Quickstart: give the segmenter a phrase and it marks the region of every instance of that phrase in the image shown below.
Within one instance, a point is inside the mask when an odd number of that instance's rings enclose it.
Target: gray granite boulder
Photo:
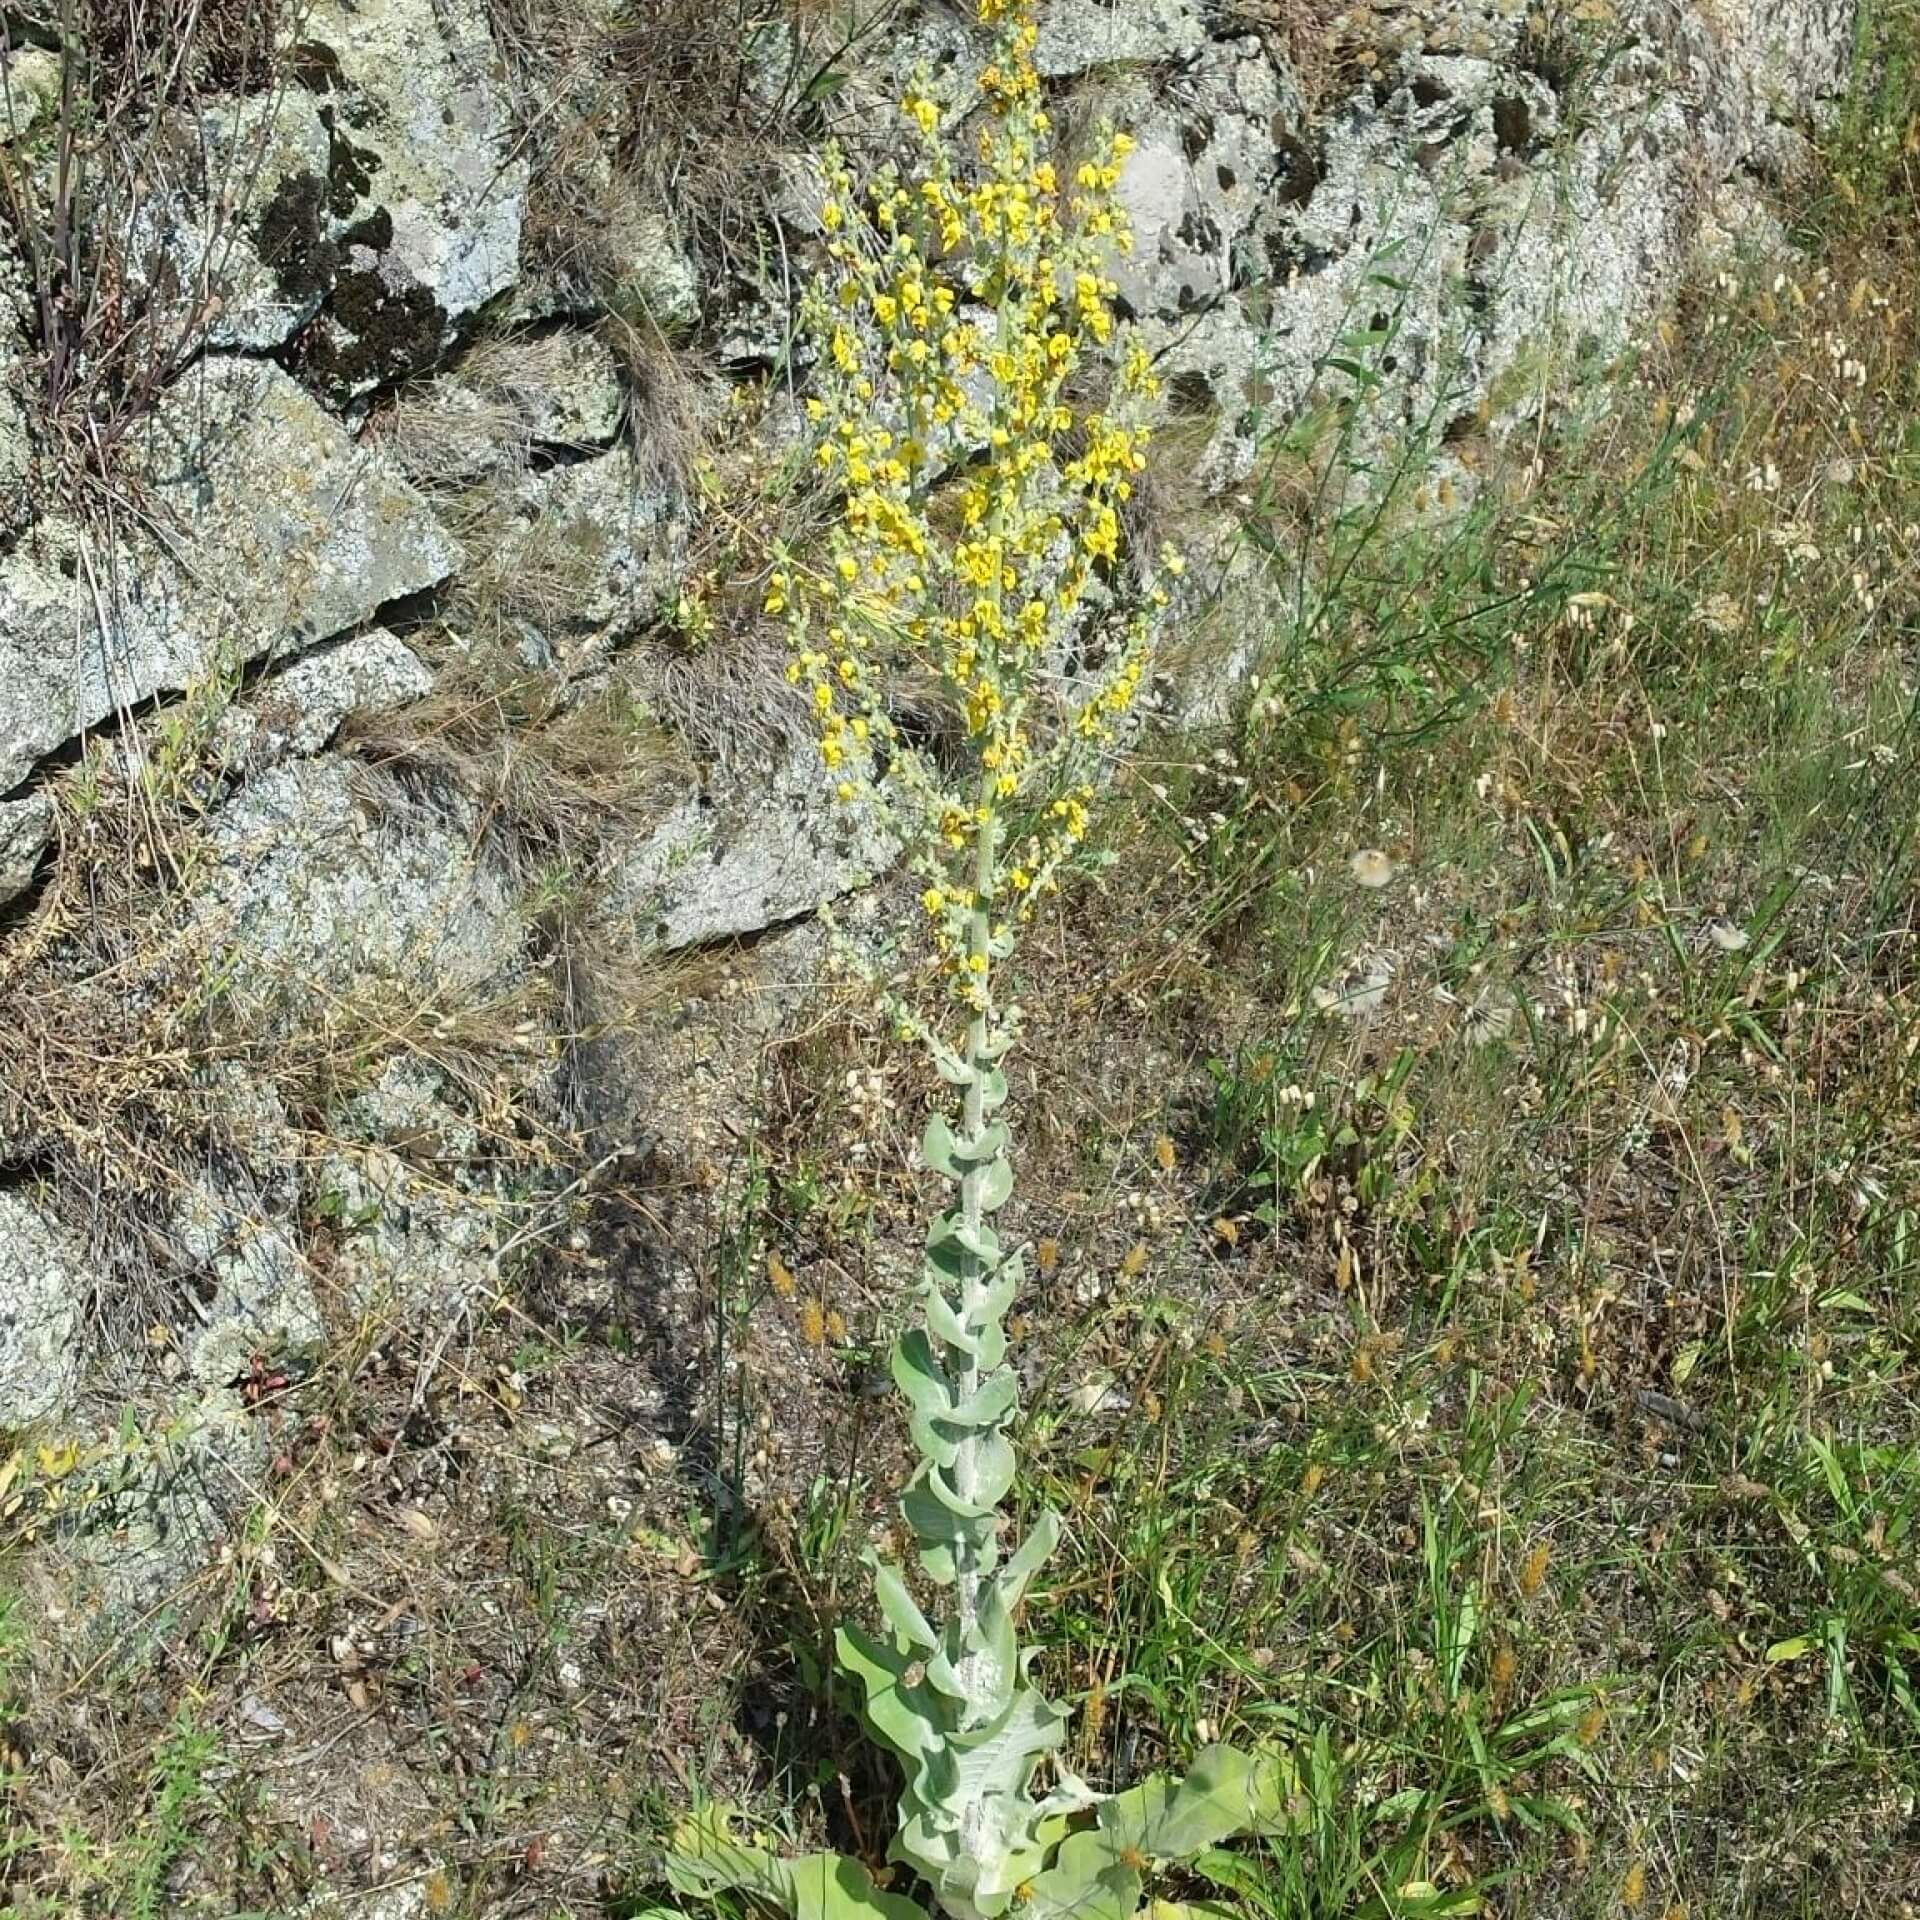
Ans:
[[[515,285],[529,166],[517,147],[485,9],[479,0],[314,0],[299,11],[297,62],[316,92],[333,142],[327,195],[328,299],[304,341],[304,369],[335,401],[347,401],[434,364],[465,322]]]
[[[389,712],[424,696],[433,686],[433,673],[407,645],[385,628],[375,627],[301,657],[254,688],[221,718],[221,747],[229,764],[255,773],[288,758],[309,756],[323,750],[346,720],[354,715]]]
[[[807,915],[885,870],[897,854],[897,841],[884,822],[865,803],[842,804],[834,798],[835,782],[812,744],[792,747],[763,772],[726,775],[681,799],[638,848],[618,858],[609,874],[603,913],[636,944],[671,949],[750,934]]]
[[[331,141],[313,96],[298,87],[282,87],[163,119],[147,156],[155,178],[132,212],[122,247],[134,286],[147,299],[149,319],[162,341],[188,353],[203,346],[259,352],[279,346],[316,312],[327,286],[330,252],[323,231]]]

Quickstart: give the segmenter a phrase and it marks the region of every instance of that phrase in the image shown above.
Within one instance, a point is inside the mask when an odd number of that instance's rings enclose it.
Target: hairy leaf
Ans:
[[[1263,1828],[1280,1813],[1295,1780],[1291,1767],[1277,1750],[1252,1754],[1225,1744],[1204,1748],[1185,1777],[1177,1780],[1159,1774],[1103,1802],[1099,1811],[1100,1829],[1114,1836],[1115,1844],[1159,1860],[1188,1860],[1230,1836]]]
[[[1133,1920],[1140,1897],[1143,1876],[1137,1867],[1124,1859],[1114,1837],[1099,1828],[1072,1833],[1062,1842],[1053,1865],[1029,1882],[1029,1897],[1021,1907],[1022,1920]]]
[[[996,1211],[1012,1195],[1013,1175],[1010,1161],[1003,1156],[988,1163],[979,1169],[979,1203],[985,1211]]]
[[[878,1889],[866,1868],[855,1859],[836,1853],[817,1853],[795,1862],[792,1871],[794,1920],[927,1920],[925,1909],[911,1898]]]
[[[874,1639],[857,1627],[847,1626],[836,1631],[836,1646],[840,1667],[860,1681],[865,1693],[866,1717],[875,1734],[912,1770],[942,1742],[950,1715],[923,1678],[910,1682],[907,1677],[917,1661]]]
[[[997,1579],[1001,1602],[1009,1612],[1019,1603],[1032,1576],[1054,1552],[1060,1539],[1062,1524],[1059,1513],[1049,1508],[1037,1520],[1020,1546],[1000,1570]]]
[[[927,1651],[939,1646],[939,1637],[912,1596],[898,1571],[875,1556],[869,1556],[874,1573],[876,1596],[883,1615],[898,1637],[916,1651]]]

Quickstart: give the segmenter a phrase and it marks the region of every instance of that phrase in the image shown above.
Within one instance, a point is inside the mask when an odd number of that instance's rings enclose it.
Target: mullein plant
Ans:
[[[915,873],[954,1015],[950,1038],[889,996],[887,1008],[926,1048],[949,1098],[924,1131],[923,1159],[954,1191],[929,1231],[917,1316],[891,1356],[919,1461],[901,1502],[922,1578],[919,1598],[902,1569],[870,1555],[882,1633],[842,1627],[838,1659],[864,1689],[866,1722],[905,1776],[890,1860],[913,1871],[952,1920],[1066,1916],[1133,1920],[1150,1870],[1289,1817],[1296,1781],[1284,1754],[1210,1746],[1181,1781],[1156,1777],[1119,1794],[1098,1794],[1057,1759],[1071,1715],[1032,1686],[1015,1623],[1023,1592],[1060,1537],[1051,1511],[1009,1552],[1002,1508],[1014,1486],[1018,1376],[1007,1360],[1006,1316],[1024,1281],[1022,1256],[993,1225],[1014,1188],[1004,1064],[1019,1018],[995,993],[1020,931],[1087,833],[1091,770],[1131,709],[1178,557],[1130,552],[1122,516],[1145,462],[1156,384],[1146,348],[1116,324],[1110,266],[1129,241],[1112,197],[1129,141],[1107,128],[1072,170],[1058,169],[1034,57],[1036,25],[1021,0],[976,0],[995,45],[969,119],[979,128],[963,165],[945,115],[918,84],[902,103],[913,162],[857,184],[843,154],[829,150],[820,218],[829,265],[802,316],[818,355],[807,409],[814,460],[837,507],[830,533],[806,554],[779,552],[767,602],[791,638],[789,676],[812,701],[827,778],[842,802],[888,815]],[[926,1910],[840,1854],[787,1859],[736,1835],[730,1810],[710,1805],[681,1824],[668,1857],[670,1881],[683,1896],[740,1896],[806,1919],[859,1910],[905,1920]],[[889,715],[889,684],[931,665],[948,693],[955,739],[919,743]]]

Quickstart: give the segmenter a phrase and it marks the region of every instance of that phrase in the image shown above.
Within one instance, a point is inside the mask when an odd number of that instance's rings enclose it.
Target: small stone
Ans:
[[[0,802],[0,906],[15,898],[32,883],[43,855],[54,835],[54,808],[50,797],[43,792]]]
[[[18,1428],[58,1418],[71,1408],[78,1378],[78,1334],[91,1280],[83,1249],[61,1226],[19,1192],[0,1190],[0,1428]]]
[[[26,47],[7,53],[0,61],[4,82],[0,89],[0,144],[20,140],[57,108],[61,87],[61,62],[56,54],[40,48]]]

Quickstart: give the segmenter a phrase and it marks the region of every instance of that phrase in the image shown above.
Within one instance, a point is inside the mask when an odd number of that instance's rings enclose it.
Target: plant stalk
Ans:
[[[968,961],[977,956],[982,968],[972,975],[980,993],[968,1027],[967,1062],[972,1071],[965,1094],[963,1124],[965,1143],[970,1147],[979,1141],[985,1126],[985,1081],[994,1064],[989,1055],[991,992],[991,898],[995,882],[995,831],[992,806],[992,774],[983,773],[976,812],[976,850],[973,899],[968,922]],[[982,1187],[989,1173],[987,1164],[973,1164],[961,1183],[962,1216],[969,1233],[977,1233],[983,1224]],[[981,1569],[967,1563],[957,1568],[956,1597],[963,1632],[970,1637],[976,1621]],[[970,1435],[960,1443],[954,1470],[955,1491],[971,1502],[977,1493],[977,1438]],[[962,1318],[970,1321],[989,1277],[979,1256],[968,1253],[963,1266]],[[967,1355],[956,1384],[956,1399],[963,1402],[975,1393],[981,1383],[976,1359]]]

